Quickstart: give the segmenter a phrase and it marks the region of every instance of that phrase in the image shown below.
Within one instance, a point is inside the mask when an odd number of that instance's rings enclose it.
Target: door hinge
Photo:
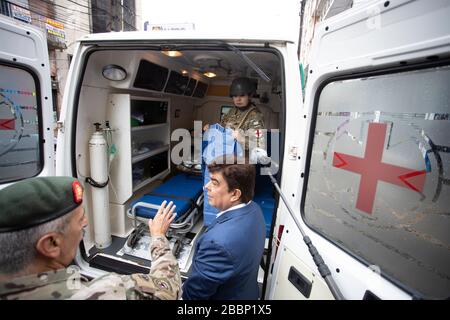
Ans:
[[[64,122],[60,121],[58,121],[56,125],[56,127],[59,132],[64,133]]]
[[[289,146],[288,153],[290,161],[291,160],[297,160],[299,158],[298,155],[299,151],[298,146]]]

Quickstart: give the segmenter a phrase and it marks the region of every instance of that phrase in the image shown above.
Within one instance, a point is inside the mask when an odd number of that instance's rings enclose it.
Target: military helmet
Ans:
[[[230,90],[230,97],[237,96],[243,96],[247,95],[251,97],[252,96],[256,93],[257,86],[256,81],[253,80],[249,78],[243,77],[239,78],[234,79],[231,85]]]

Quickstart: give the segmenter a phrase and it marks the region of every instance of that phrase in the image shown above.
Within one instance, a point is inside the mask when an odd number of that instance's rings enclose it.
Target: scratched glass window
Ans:
[[[0,65],[0,183],[4,183],[19,180],[37,175],[42,170],[40,139],[36,91],[35,81],[30,73],[22,69],[4,65]]]
[[[450,66],[432,68],[363,78],[331,82],[324,87],[319,96],[316,125],[310,162],[308,181],[303,214],[309,225],[368,264],[380,266],[382,275],[426,297],[435,298],[446,298],[450,296],[450,92]]]

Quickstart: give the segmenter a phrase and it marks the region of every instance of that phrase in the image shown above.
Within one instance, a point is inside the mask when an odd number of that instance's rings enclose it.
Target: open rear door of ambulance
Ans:
[[[307,133],[300,156],[304,161],[297,192],[301,195],[296,208],[305,230],[327,264],[338,287],[346,299],[445,299],[450,297],[450,125],[450,23],[450,2],[446,0],[424,1],[399,0],[395,1],[370,1],[366,7],[354,8],[327,20],[317,27],[309,66],[305,102],[305,116],[307,120]],[[272,278],[266,299],[323,299],[332,298],[319,274],[293,221],[287,213],[280,212],[287,217],[274,262]]]
[[[53,130],[54,124],[52,108],[51,82],[46,37],[39,29],[20,21],[0,15],[0,189],[14,182],[33,177],[54,175],[54,135]]]

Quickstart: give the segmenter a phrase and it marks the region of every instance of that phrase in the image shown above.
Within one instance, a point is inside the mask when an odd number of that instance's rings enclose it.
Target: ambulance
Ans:
[[[253,103],[264,115],[266,131],[258,132],[266,141],[264,160],[257,164],[258,173],[254,201],[259,204],[264,214],[267,238],[258,278],[261,300],[316,299],[445,299],[450,297],[450,26],[450,2],[446,0],[374,0],[347,10],[316,25],[304,96],[298,57],[300,12],[293,10],[289,16],[278,5],[263,2],[271,18],[247,12],[248,19],[217,17],[205,25],[185,24],[183,28],[150,27],[144,32],[124,32],[88,35],[77,42],[64,92],[55,152],[50,75],[45,36],[39,30],[5,17],[0,17],[0,187],[34,176],[63,175],[77,177],[85,188],[84,204],[89,224],[74,262],[87,277],[94,278],[111,271],[124,274],[149,272],[151,264],[148,251],[149,239],[145,224],[164,199],[178,201],[179,219],[173,223],[168,234],[184,280],[188,277],[196,242],[214,217],[204,196],[205,169],[203,124],[216,124],[234,106],[228,92],[232,80],[238,77],[249,77],[258,85]]]

